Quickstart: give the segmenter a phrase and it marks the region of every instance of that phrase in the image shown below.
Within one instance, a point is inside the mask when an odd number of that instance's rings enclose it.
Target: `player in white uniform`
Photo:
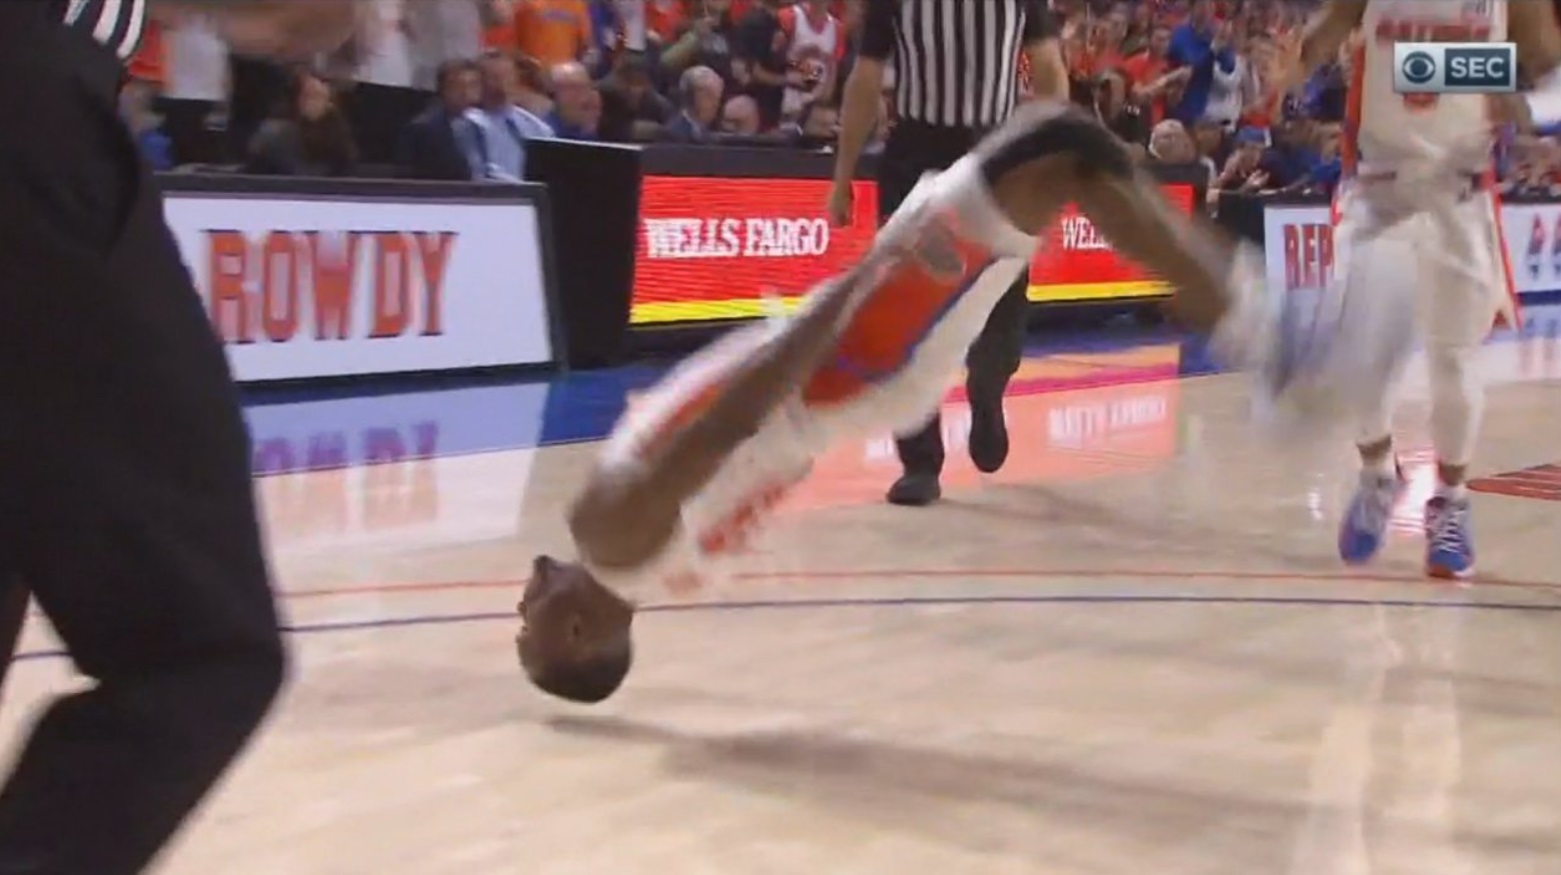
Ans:
[[[740,329],[684,362],[620,422],[569,516],[578,563],[538,557],[520,608],[524,623],[516,647],[530,679],[546,692],[577,701],[599,701],[615,690],[629,668],[631,607],[624,597],[706,572],[710,561],[741,551],[776,503],[807,474],[815,455],[846,437],[918,425],[935,408],[992,307],[1034,256],[1038,234],[1068,202],[1076,202],[1120,249],[1166,278],[1178,290],[1173,308],[1190,328],[1215,331],[1216,346],[1236,355],[1271,336],[1263,328],[1273,324],[1254,251],[1234,248],[1179,214],[1134,169],[1127,149],[1094,119],[1056,104],[1033,103],[949,171],[923,181],[880,234],[860,266],[814,289],[798,316]]]
[[[1333,0],[1314,20],[1303,40],[1301,66],[1307,69],[1334,55],[1352,34],[1358,34],[1348,98],[1344,180],[1334,206],[1334,279],[1321,307],[1334,335],[1309,353],[1315,358],[1296,365],[1316,381],[1352,384],[1360,389],[1335,411],[1351,419],[1363,466],[1358,486],[1341,523],[1338,551],[1346,563],[1365,563],[1379,552],[1394,504],[1405,487],[1390,435],[1396,384],[1417,342],[1425,347],[1432,396],[1431,431],[1438,462],[1438,487],[1425,508],[1426,570],[1431,576],[1457,578],[1472,574],[1474,560],[1465,477],[1481,422],[1484,393],[1477,371],[1478,350],[1499,318],[1516,325],[1517,315],[1491,172],[1492,128],[1491,99],[1484,95],[1403,95],[1394,89],[1394,45],[1398,42],[1501,42],[1516,34],[1526,62],[1548,73],[1553,67],[1555,21],[1547,3],[1498,0]]]

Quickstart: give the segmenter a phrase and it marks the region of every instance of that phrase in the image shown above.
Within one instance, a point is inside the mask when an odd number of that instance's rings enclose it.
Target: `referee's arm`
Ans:
[[[1024,50],[1029,62],[1031,91],[1035,98],[1064,101],[1070,100],[1069,77],[1060,46],[1060,28],[1044,0],[1032,0],[1027,4],[1024,35]]]
[[[830,219],[838,228],[850,224],[852,209],[852,185],[856,169],[869,137],[878,120],[887,63],[895,50],[894,21],[896,0],[867,0],[858,56],[844,88],[833,184],[828,209]]]

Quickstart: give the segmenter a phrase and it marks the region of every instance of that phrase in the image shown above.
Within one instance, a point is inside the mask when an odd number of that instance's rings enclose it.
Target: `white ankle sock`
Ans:
[[[1362,472],[1376,477],[1386,478],[1395,477],[1397,473],[1397,467],[1396,456],[1391,452],[1376,460],[1362,463]]]
[[[1451,485],[1439,482],[1438,481],[1435,492],[1435,496],[1452,501],[1462,501],[1467,499],[1468,495],[1468,490],[1466,485],[1461,483],[1456,485]]]

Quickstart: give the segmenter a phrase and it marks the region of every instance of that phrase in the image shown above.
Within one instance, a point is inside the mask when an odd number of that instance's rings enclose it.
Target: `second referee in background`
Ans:
[[[1068,100],[1068,80],[1059,45],[1057,26],[1043,0],[868,0],[858,57],[845,86],[840,134],[829,213],[837,227],[849,223],[852,210],[852,178],[870,134],[878,122],[888,67],[895,68],[893,103],[895,120],[877,169],[879,221],[887,221],[926,172],[946,170],[1011,113],[1020,98],[1020,54],[1029,61],[1031,91],[1038,97]],[[998,304],[967,357],[967,391],[973,416],[968,450],[981,471],[996,472],[1007,459],[1008,439],[1002,403],[1008,382],[1020,364],[1027,318],[1027,277],[1023,277]],[[945,457],[940,418],[936,412],[920,432],[896,440],[904,475],[888,490],[889,502],[922,507],[941,498],[940,475]]]

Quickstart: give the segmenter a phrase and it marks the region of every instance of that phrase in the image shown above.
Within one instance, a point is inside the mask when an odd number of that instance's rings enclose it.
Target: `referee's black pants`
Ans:
[[[982,138],[983,130],[935,126],[903,120],[893,128],[878,165],[879,220],[886,221],[910,193],[925,172],[945,170],[960,159]],[[1028,277],[1027,273],[997,302],[983,330],[967,353],[967,389],[974,415],[1001,414],[1002,395],[1021,362],[1026,326]],[[935,412],[929,422],[916,433],[897,439],[897,451],[906,474],[939,476],[945,459],[940,416]]]
[[[111,875],[141,871],[239,752],[270,708],[284,678],[284,652],[262,549],[249,472],[250,443],[224,355],[162,217],[161,196],[116,114],[117,63],[110,52],[38,14],[53,4],[0,2],[0,234],[0,581],[29,588],[91,687],[56,698],[43,712],[0,796],[0,873]]]

